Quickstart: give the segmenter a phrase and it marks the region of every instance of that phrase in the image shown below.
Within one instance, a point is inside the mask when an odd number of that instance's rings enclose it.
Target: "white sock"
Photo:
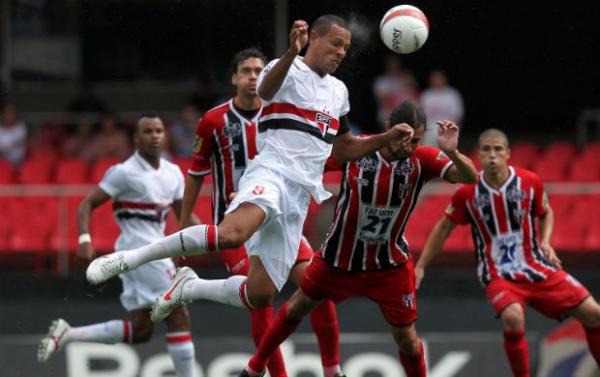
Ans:
[[[195,349],[190,332],[172,332],[166,334],[167,348],[172,359],[177,377],[197,377],[195,361]]]
[[[124,251],[124,260],[130,269],[134,269],[150,261],[179,256],[201,254],[210,251],[217,251],[217,227],[214,225],[208,225],[202,224],[200,225],[192,226],[170,235],[162,239],[136,249]]]
[[[67,342],[78,341],[97,342],[111,344],[123,342],[127,343],[131,343],[131,322],[122,320],[111,320],[111,321],[78,327],[71,327],[67,333]]]
[[[245,288],[246,276],[239,275],[235,275],[225,279],[214,280],[198,279],[188,280],[183,287],[182,297],[184,301],[202,299],[209,300],[241,308],[247,307],[240,296],[240,287],[244,285],[243,289],[245,294]]]

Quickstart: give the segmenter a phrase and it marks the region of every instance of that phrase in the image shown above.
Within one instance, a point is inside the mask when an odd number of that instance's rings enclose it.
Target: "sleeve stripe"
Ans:
[[[203,176],[207,175],[211,173],[211,169],[199,171],[195,171],[191,169],[188,169],[188,173],[189,175],[198,176]]]
[[[450,160],[442,169],[440,174],[440,178],[443,179],[448,169],[453,165],[454,165],[453,161]]]

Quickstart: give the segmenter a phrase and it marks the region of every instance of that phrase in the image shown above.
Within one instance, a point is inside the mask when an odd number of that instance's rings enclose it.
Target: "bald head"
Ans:
[[[501,139],[503,143],[505,148],[508,149],[509,147],[509,143],[507,135],[502,131],[498,129],[494,128],[491,128],[486,130],[481,133],[478,139],[478,145],[480,146],[482,145],[484,140],[490,138],[494,138]]]

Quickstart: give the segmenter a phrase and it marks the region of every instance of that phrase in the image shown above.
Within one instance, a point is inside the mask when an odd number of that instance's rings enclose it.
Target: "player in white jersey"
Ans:
[[[117,252],[104,259],[96,259],[87,269],[87,278],[91,283],[97,284],[123,271],[134,269],[149,261],[170,256],[187,255],[238,247],[245,243],[252,263],[247,277],[233,276],[226,280],[212,281],[176,275],[170,290],[158,300],[153,310],[153,318],[161,318],[183,302],[198,299],[207,299],[241,307],[255,308],[270,305],[277,291],[281,289],[295,260],[311,194],[319,204],[331,195],[323,189],[322,180],[324,164],[331,153],[341,162],[360,158],[371,153],[395,139],[401,139],[408,144],[413,134],[412,128],[405,124],[396,125],[387,132],[367,138],[354,138],[348,130],[347,114],[349,110],[348,91],[342,82],[331,75],[343,60],[350,46],[351,35],[342,18],[328,15],[317,18],[309,33],[308,24],[301,20],[295,21],[289,35],[290,47],[281,58],[270,63],[259,76],[258,93],[265,102],[259,124],[259,154],[250,164],[239,182],[238,193],[228,209],[224,220],[218,225],[200,225],[187,228],[176,234],[147,246],[125,252]],[[308,44],[305,58],[298,57],[299,52]]]
[[[90,216],[93,210],[112,198],[114,215],[121,229],[115,246],[116,250],[124,250],[142,246],[164,237],[165,222],[170,206],[180,216],[184,185],[184,178],[178,166],[160,158],[165,142],[164,124],[156,113],[145,113],[137,121],[134,139],[137,149],[133,156],[109,169],[97,188],[82,201],[78,210],[79,240],[78,258],[89,263],[94,254],[89,231]],[[75,341],[110,343],[140,343],[148,341],[152,337],[154,325],[150,318],[149,309],[157,297],[168,288],[175,273],[175,265],[171,259],[161,259],[146,264],[138,269],[121,275],[123,286],[120,303],[131,313],[132,320],[116,320],[79,327],[71,327],[63,318],[53,321],[47,336],[43,338],[38,347],[38,361],[47,361],[53,353],[60,349],[67,343]],[[197,377],[193,344],[190,332],[190,323],[187,309],[182,305],[172,312],[165,320],[167,327],[166,342],[178,377]]]

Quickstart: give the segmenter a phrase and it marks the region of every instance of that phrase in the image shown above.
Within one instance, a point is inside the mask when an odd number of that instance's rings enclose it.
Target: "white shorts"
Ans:
[[[176,269],[174,263],[171,259],[167,258],[147,263],[132,271],[119,275],[122,281],[123,291],[120,297],[123,307],[128,311],[150,308],[156,299],[170,288]]]
[[[296,182],[287,179],[276,172],[261,166],[255,166],[251,171],[246,171],[240,180],[237,194],[225,213],[233,212],[241,203],[248,202],[259,206],[266,214],[265,219],[259,229],[245,244],[248,254],[259,256],[268,274],[278,290],[282,289],[296,260],[310,200],[310,192]]]

